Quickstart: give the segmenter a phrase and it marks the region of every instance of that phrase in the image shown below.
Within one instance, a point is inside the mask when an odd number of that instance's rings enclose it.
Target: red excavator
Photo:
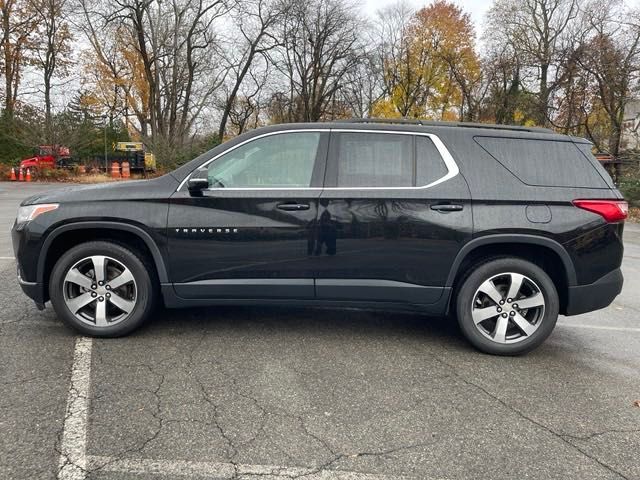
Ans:
[[[70,149],[68,147],[61,145],[40,145],[37,150],[37,154],[32,157],[22,160],[20,164],[20,168],[25,169],[30,168],[31,170],[38,169],[42,169],[65,168],[71,165]]]

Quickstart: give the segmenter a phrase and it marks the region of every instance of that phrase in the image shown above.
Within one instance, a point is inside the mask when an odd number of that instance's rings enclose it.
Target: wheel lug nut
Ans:
[[[92,284],[91,287],[91,288],[95,290],[97,287],[97,285],[96,284]]]
[[[513,306],[512,306],[515,310],[516,308],[517,310],[518,306],[517,304],[513,304]]]
[[[502,312],[502,308],[498,307],[497,308],[497,312]]]
[[[109,298],[111,297],[111,294],[110,293],[106,293],[106,297]]]
[[[502,300],[498,303],[501,305],[505,305],[503,304],[505,303],[504,300]]]
[[[98,285],[103,286],[104,284],[104,282],[103,281],[99,281],[98,284]]]
[[[106,285],[106,290],[111,290],[111,286],[110,285]]]
[[[96,292],[92,292],[91,295],[93,298],[97,297],[97,293]]]
[[[509,297],[507,300],[508,303],[511,303],[512,301],[511,297],[510,299]]]
[[[104,301],[104,297],[100,296],[102,297],[99,297],[99,300],[100,302]]]
[[[511,316],[515,316],[516,312],[515,311],[511,311],[510,314]]]
[[[503,318],[507,318],[509,316],[505,313],[503,313],[502,316]]]

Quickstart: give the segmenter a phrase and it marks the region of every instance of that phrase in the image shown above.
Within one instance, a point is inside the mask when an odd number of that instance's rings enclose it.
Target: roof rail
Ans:
[[[489,124],[468,122],[452,122],[425,120],[405,118],[353,118],[344,120],[336,120],[335,123],[359,123],[382,124],[399,124],[427,126],[450,127],[474,128],[519,131],[526,132],[545,133],[552,134],[557,133],[550,129],[539,127],[532,127],[508,125]]]

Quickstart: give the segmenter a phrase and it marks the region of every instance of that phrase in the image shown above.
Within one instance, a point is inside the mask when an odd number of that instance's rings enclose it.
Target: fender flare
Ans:
[[[524,234],[493,234],[473,239],[466,243],[460,250],[455,258],[446,281],[446,286],[451,288],[458,273],[459,268],[464,259],[474,250],[479,247],[492,244],[509,243],[536,245],[546,247],[553,251],[560,257],[567,275],[567,282],[568,286],[575,286],[577,282],[576,272],[571,258],[566,250],[561,244],[550,238]]]
[[[139,227],[126,223],[111,221],[83,221],[64,225],[56,228],[48,235],[43,243],[37,266],[37,282],[44,285],[44,278],[46,258],[50,246],[55,239],[61,234],[67,231],[89,229],[118,230],[133,233],[145,243],[151,253],[157,272],[160,283],[168,283],[168,276],[163,257],[158,247],[153,239],[146,231]]]

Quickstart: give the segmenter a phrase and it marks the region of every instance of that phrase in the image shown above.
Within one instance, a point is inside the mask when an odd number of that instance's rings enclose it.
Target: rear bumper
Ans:
[[[579,286],[569,287],[568,292],[567,306],[565,314],[566,316],[576,315],[604,308],[611,304],[617,295],[621,292],[623,284],[623,275],[619,268],[602,277],[592,284]]]

